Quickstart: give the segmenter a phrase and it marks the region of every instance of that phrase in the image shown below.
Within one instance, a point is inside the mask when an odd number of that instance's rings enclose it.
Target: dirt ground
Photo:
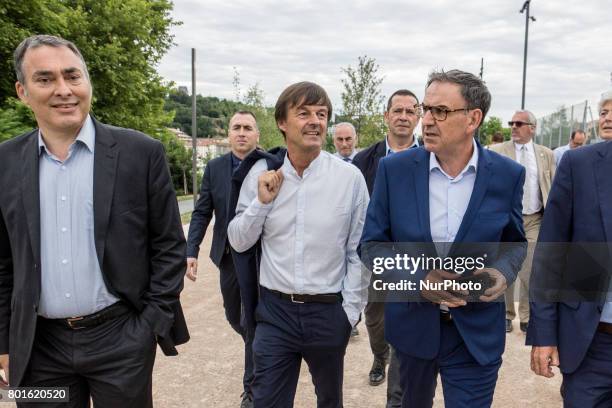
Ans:
[[[220,292],[218,271],[208,257],[211,234],[207,234],[201,248],[199,260],[199,276],[197,282],[185,281],[182,301],[191,335],[191,341],[179,347],[179,357],[164,357],[159,348],[154,373],[154,399],[156,407],[171,408],[239,408],[242,387],[241,383],[243,364],[243,346],[241,338],[233,331],[225,320]],[[529,369],[529,358],[530,348],[524,346],[524,337],[515,321],[514,331],[508,335],[504,361],[500,371],[493,406],[498,408],[551,407],[562,407],[559,391],[561,377],[558,371],[553,380],[535,376]],[[385,408],[386,383],[377,387],[368,386],[367,375],[372,361],[365,327],[362,322],[359,327],[360,335],[351,339],[345,356],[344,404],[345,408],[360,407]],[[316,408],[315,394],[307,367],[303,364],[295,402],[295,408]],[[438,385],[434,407],[443,407],[442,390]]]

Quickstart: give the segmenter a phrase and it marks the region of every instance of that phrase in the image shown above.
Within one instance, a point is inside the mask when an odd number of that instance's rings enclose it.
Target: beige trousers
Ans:
[[[526,257],[515,283],[508,288],[505,293],[506,315],[506,319],[513,320],[516,316],[514,299],[515,285],[518,286],[519,296],[519,305],[518,310],[520,322],[526,324],[529,320],[529,281],[532,265],[534,248],[538,238],[542,217],[542,212],[529,215],[523,215],[523,224],[527,241],[528,241],[528,248]]]

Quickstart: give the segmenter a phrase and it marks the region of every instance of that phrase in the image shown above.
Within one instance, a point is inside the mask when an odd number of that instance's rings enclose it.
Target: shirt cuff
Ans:
[[[343,305],[343,307],[346,314],[350,324],[352,328],[358,323],[360,315],[360,313],[356,312],[354,308],[347,304]]]

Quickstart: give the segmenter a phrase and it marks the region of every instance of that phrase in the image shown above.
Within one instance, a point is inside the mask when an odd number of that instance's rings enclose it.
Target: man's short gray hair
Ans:
[[[331,131],[332,137],[335,137],[336,129],[340,127],[348,127],[351,129],[354,136],[357,137],[357,135],[355,127],[351,123],[347,122],[343,122],[336,124],[332,127]]]
[[[482,120],[480,124],[482,124],[491,104],[491,95],[485,83],[479,78],[471,73],[454,69],[446,72],[443,70],[430,72],[426,87],[427,88],[434,82],[444,82],[458,84],[461,88],[461,94],[467,103],[469,109],[480,109],[483,114]]]
[[[535,116],[531,111],[527,110],[518,110],[514,113],[516,114],[519,113],[523,113],[527,114],[530,125],[531,123],[534,127],[537,126],[537,120]]]
[[[601,99],[598,104],[598,111],[600,114],[602,110],[604,105],[609,102],[612,101],[612,91],[606,91],[608,92],[603,93]]]
[[[89,80],[89,76],[87,66],[81,53],[74,43],[59,37],[50,35],[36,35],[27,38],[20,43],[14,52],[14,66],[17,79],[22,85],[25,84],[26,79],[23,70],[23,62],[26,52],[30,49],[34,49],[42,46],[59,47],[65,46],[72,51],[81,61],[86,75]]]

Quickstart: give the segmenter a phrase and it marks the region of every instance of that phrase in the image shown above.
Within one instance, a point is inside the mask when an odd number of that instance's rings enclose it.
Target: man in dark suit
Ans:
[[[12,386],[69,387],[70,407],[89,407],[90,396],[96,406],[131,407],[152,407],[152,373],[157,343],[168,356],[178,354],[174,346],[188,341],[188,334],[179,299],[183,285],[185,244],[176,200],[162,144],[139,132],[102,124],[89,115],[92,91],[85,62],[74,44],[58,37],[38,35],[24,40],[15,51],[16,88],[19,98],[33,110],[39,129],[0,144],[0,191],[0,364]]]
[[[536,374],[549,378],[553,376],[552,366],[559,366],[563,377],[564,407],[593,407],[609,406],[612,393],[612,302],[609,294],[612,252],[610,245],[612,238],[612,185],[609,178],[612,173],[612,140],[565,152],[560,163],[550,193],[546,212],[543,219],[530,283],[531,317],[527,331],[526,344],[532,345],[531,368]],[[612,137],[612,94],[604,95],[599,106],[599,121],[600,137]]]
[[[522,167],[508,159],[484,149],[473,138],[490,106],[490,94],[483,82],[472,74],[456,70],[430,73],[422,108],[423,148],[411,149],[383,158],[380,163],[362,237],[361,256],[369,252],[368,243],[413,243],[436,248],[438,258],[460,255],[458,242],[519,242],[516,246],[497,248],[487,246],[485,267],[472,272],[476,277],[486,275],[491,282],[490,286],[478,299],[481,303],[467,302],[461,293],[419,286],[459,278],[461,274],[434,268],[419,268],[400,276],[415,283],[413,302],[387,300],[385,307],[385,336],[398,355],[403,396],[402,407],[432,407],[438,373],[441,373],[446,407],[488,407],[491,403],[505,342],[503,302],[494,302],[515,278],[525,255],[524,237],[521,214],[522,189],[525,173]],[[422,256],[420,251],[406,254],[413,257]]]
[[[238,167],[243,159],[256,148],[259,138],[259,132],[254,114],[248,111],[239,111],[232,116],[229,123],[228,136],[231,152],[223,155],[208,162],[205,169],[200,192],[200,196],[193,212],[188,234],[187,249],[187,277],[195,282],[197,275],[197,259],[201,242],[214,213],[215,219],[210,258],[220,271],[220,285],[226,317],[232,328],[243,337],[245,344],[245,369],[243,379],[244,392],[242,396],[242,407],[249,407],[252,403],[250,388],[253,377],[253,363],[251,348],[251,342],[247,338],[245,329],[241,322],[241,297],[227,237],[227,216],[232,174]]]
[[[419,121],[418,110],[418,99],[414,93],[408,90],[402,89],[396,91],[389,97],[384,115],[384,119],[389,129],[385,139],[358,153],[355,157],[353,162],[361,171],[366,181],[369,193],[371,196],[376,176],[379,160],[388,155],[414,147],[419,147],[414,131]],[[402,392],[399,382],[399,364],[396,357],[384,338],[384,304],[381,300],[368,302],[364,312],[367,330],[374,359],[369,375],[369,384],[375,386],[385,381],[385,366],[389,360],[389,378],[387,386],[387,408],[395,408],[401,405]]]

